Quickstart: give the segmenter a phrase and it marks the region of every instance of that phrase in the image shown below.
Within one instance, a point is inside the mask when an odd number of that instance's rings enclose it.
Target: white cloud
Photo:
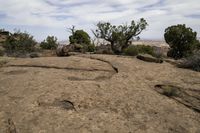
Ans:
[[[57,36],[61,40],[67,40],[67,34],[66,27],[70,27],[71,25],[75,25],[79,28],[82,28],[91,33],[90,31],[98,21],[109,21],[115,24],[130,22],[132,19],[137,20],[142,17],[148,20],[149,26],[147,30],[141,35],[144,38],[162,38],[163,36],[164,29],[172,24],[183,23],[191,27],[200,34],[200,14],[200,4],[198,4],[198,0],[147,0],[149,1],[143,0],[33,0],[29,1],[25,0],[8,0],[4,1],[1,1],[0,10],[0,23],[3,27],[8,28],[15,27],[24,29],[31,33],[33,33],[36,38],[40,40],[49,34],[53,34]]]

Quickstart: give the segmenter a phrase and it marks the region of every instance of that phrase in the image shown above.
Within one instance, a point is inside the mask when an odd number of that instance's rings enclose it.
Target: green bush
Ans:
[[[3,43],[3,47],[4,47],[6,52],[10,54],[12,54],[16,52],[21,53],[33,52],[35,50],[35,46],[37,43],[30,34],[24,32],[24,33],[19,31],[13,34],[13,35],[8,37],[6,41]]]
[[[129,47],[125,49],[124,53],[127,55],[134,56],[138,55],[140,53],[144,54],[148,54],[153,55],[154,52],[152,51],[154,51],[152,47],[151,46],[139,45],[133,45],[129,46]]]
[[[200,51],[197,51],[199,52],[195,52],[192,56],[186,58],[179,66],[179,67],[184,68],[186,68],[194,70],[200,72]]]
[[[69,36],[69,40],[71,44],[76,44],[74,43],[81,44],[88,44],[88,46],[91,42],[90,39],[90,35],[89,37],[88,33],[84,32],[86,31],[81,30],[77,30],[73,32],[71,36]]]
[[[179,59],[185,57],[186,57],[192,54],[192,51],[198,47],[200,47],[196,45],[199,45],[199,41],[197,39],[197,33],[195,32],[190,28],[185,26],[185,24],[177,24],[179,25],[174,25],[169,27],[165,29],[165,35],[164,33],[165,40],[169,45],[171,49],[168,54],[169,57],[174,57],[172,58]]]
[[[95,45],[91,44],[79,44],[81,46],[81,48],[80,46],[78,50],[76,46],[78,45],[78,44],[74,44],[75,45],[75,51],[80,52],[84,52],[82,53],[87,52],[94,52],[95,50]],[[73,45],[73,44],[72,44],[72,45]]]
[[[47,40],[44,40],[44,41],[40,43],[40,47],[43,49],[56,49],[58,45],[57,40],[57,38],[53,36],[49,36],[45,39]]]
[[[139,51],[137,47],[132,45],[130,46],[129,47],[125,49],[125,52],[124,50],[125,55],[134,56],[138,55],[139,53]]]
[[[137,45],[138,49],[139,49],[139,53],[148,54],[153,55],[153,51],[154,51],[152,47],[151,46],[141,45]]]
[[[172,86],[167,86],[163,87],[163,94],[169,97],[178,96],[178,89],[176,87]]]
[[[95,50],[95,45],[93,44],[89,44],[87,47],[87,51],[90,52],[94,52]]]
[[[88,33],[82,30],[75,30],[75,26],[71,27],[73,28],[69,28],[71,32],[71,34],[73,35],[69,36],[70,45],[71,44],[75,46],[75,49],[74,50],[78,52],[93,52],[95,51],[95,47],[94,44],[91,44],[90,35],[89,37]],[[81,46],[78,46],[79,45]]]

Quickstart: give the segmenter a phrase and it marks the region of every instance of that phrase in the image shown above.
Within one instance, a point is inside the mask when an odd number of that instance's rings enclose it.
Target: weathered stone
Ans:
[[[159,58],[156,58],[150,55],[146,54],[142,55],[141,54],[137,56],[137,60],[138,59],[148,62],[161,63],[163,63],[163,60]]]
[[[69,56],[69,52],[72,51],[73,51],[74,47],[75,46],[69,45],[64,45],[66,46],[58,47],[56,51],[57,56]]]
[[[29,56],[31,57],[29,58],[35,58],[39,57],[39,54],[34,52],[32,54],[31,52]]]
[[[84,52],[84,49],[82,45],[78,44],[71,44],[69,45],[65,45],[61,47],[58,47],[56,51],[57,56],[69,56],[69,52]]]

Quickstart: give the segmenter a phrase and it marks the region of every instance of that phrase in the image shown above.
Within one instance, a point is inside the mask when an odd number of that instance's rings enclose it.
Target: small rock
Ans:
[[[30,58],[38,58],[39,56],[39,54],[37,53],[30,53],[29,57],[30,55]]]

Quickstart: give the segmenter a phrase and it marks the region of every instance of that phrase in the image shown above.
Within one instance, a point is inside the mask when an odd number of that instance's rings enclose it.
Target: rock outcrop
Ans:
[[[163,63],[163,60],[159,58],[156,58],[150,55],[146,54],[141,54],[137,56],[137,60],[138,59],[148,62],[161,63]]]
[[[85,52],[83,46],[80,44],[68,44],[70,45],[65,45],[61,47],[58,47],[56,51],[57,56],[69,56],[70,55],[69,52],[79,52],[84,53]]]
[[[65,45],[61,47],[58,47],[56,51],[57,56],[69,56],[69,52],[72,52],[74,50],[74,46],[72,45]]]

